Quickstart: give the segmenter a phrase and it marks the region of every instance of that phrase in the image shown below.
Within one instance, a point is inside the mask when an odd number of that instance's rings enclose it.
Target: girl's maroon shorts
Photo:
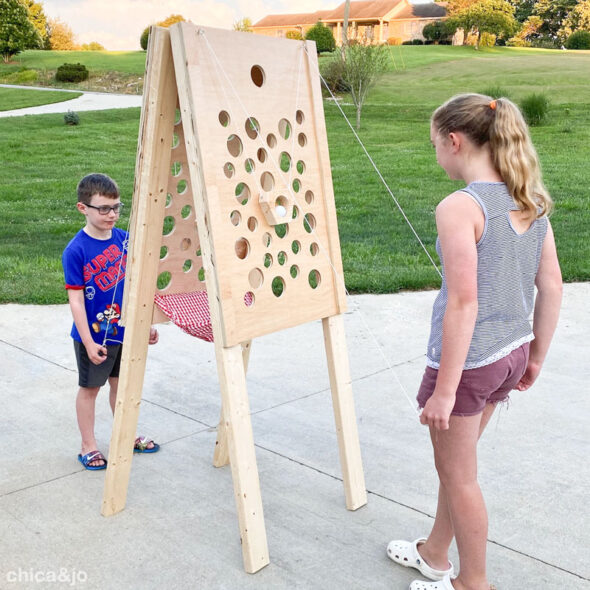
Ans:
[[[461,416],[471,416],[481,413],[488,402],[493,404],[507,400],[510,392],[517,385],[524,373],[528,363],[529,351],[529,343],[525,343],[505,357],[489,365],[473,369],[464,370],[456,392],[456,401],[451,414]],[[427,366],[417,396],[418,406],[422,409],[434,391],[439,370]]]

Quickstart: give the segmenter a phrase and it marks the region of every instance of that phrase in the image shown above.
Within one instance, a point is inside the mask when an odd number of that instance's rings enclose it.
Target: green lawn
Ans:
[[[53,103],[57,103],[71,100],[81,95],[81,93],[77,92],[45,91],[21,89],[4,88],[0,87],[0,111],[5,111]]]
[[[557,204],[552,218],[565,280],[590,280],[590,196],[588,190],[587,149],[590,139],[590,89],[583,84],[590,69],[590,52],[531,51],[500,49],[476,52],[466,47],[405,47],[391,49],[403,51],[406,70],[392,70],[370,96],[363,112],[363,127],[359,134],[433,257],[435,237],[434,210],[437,203],[460,184],[449,181],[436,163],[429,141],[429,116],[437,105],[457,91],[480,91],[492,85],[500,85],[516,100],[533,91],[546,91],[552,102],[548,124],[532,130],[548,187]],[[60,256],[65,245],[80,227],[83,219],[74,209],[76,183],[86,172],[101,171],[113,176],[121,185],[123,201],[130,203],[134,171],[139,109],[82,113],[80,127],[67,127],[59,114],[0,120],[0,149],[4,165],[0,178],[0,217],[4,230],[0,238],[0,302],[47,303],[65,302]],[[381,292],[438,287],[438,276],[366,159],[335,106],[326,101],[325,107],[346,281],[350,292]],[[345,106],[348,115],[353,116],[353,107]]]

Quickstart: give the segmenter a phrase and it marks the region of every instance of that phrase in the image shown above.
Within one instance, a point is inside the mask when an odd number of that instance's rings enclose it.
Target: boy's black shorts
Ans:
[[[90,361],[85,346],[80,342],[74,339],[74,344],[79,376],[79,386],[89,388],[102,387],[106,382],[109,377],[118,377],[120,368],[122,348],[122,345],[118,344],[107,347],[107,358],[101,364],[97,365]]]

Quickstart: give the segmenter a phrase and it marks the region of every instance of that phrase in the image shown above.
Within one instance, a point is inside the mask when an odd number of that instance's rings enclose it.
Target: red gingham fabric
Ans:
[[[184,331],[189,334],[209,342],[214,342],[210,314],[207,291],[193,291],[195,292],[165,295],[155,295],[155,303],[167,317]]]

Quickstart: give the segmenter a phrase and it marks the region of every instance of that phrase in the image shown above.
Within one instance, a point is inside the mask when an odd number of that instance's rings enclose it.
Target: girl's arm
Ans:
[[[557,324],[561,304],[562,292],[562,278],[558,260],[553,232],[549,223],[547,233],[544,240],[539,267],[535,281],[538,291],[535,303],[533,319],[533,331],[535,338],[531,344],[528,364],[525,373],[515,388],[521,391],[528,389],[534,382],[539,374],[544,361]]]
[[[476,245],[483,223],[483,215],[479,206],[465,193],[458,192],[449,196],[438,205],[436,212],[436,221],[445,269],[445,276],[448,292],[448,299],[443,324],[441,359],[434,393],[425,405],[420,418],[421,423],[443,430],[448,429],[449,416],[455,403],[456,390],[459,383],[471,341],[478,311],[477,290],[477,252]]]
[[[107,357],[107,352],[106,348],[95,342],[92,337],[88,323],[85,308],[84,293],[84,289],[67,289],[68,299],[74,322],[87,352],[88,356],[92,363],[97,365],[102,363]]]

